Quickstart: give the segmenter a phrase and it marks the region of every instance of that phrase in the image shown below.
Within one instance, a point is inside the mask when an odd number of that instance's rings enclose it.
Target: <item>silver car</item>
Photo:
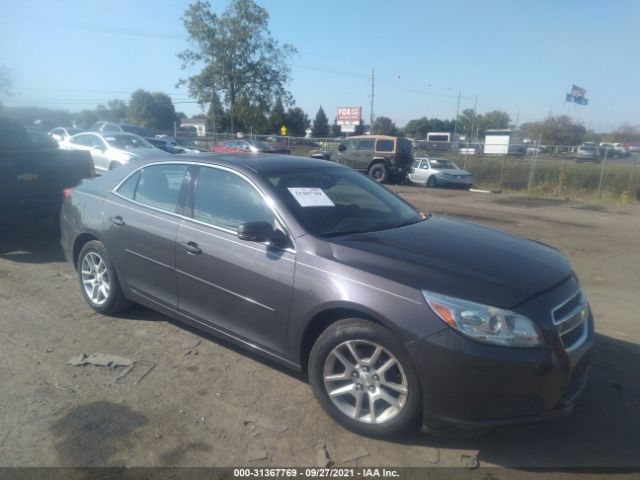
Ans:
[[[440,186],[455,186],[467,189],[471,188],[473,181],[472,175],[468,172],[459,168],[455,163],[449,160],[436,158],[428,158],[416,158],[413,164],[412,170],[409,174],[409,178],[412,183],[424,185],[434,188]]]
[[[138,135],[118,132],[110,133],[84,132],[71,137],[61,148],[77,149],[90,151],[97,174],[102,174],[132,160],[152,157],[159,158],[170,154],[155,147]]]

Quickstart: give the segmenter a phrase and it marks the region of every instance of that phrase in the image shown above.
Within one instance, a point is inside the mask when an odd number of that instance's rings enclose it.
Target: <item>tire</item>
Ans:
[[[375,163],[369,168],[368,173],[369,177],[378,183],[383,184],[387,182],[389,178],[389,171],[387,166],[383,163]]]
[[[95,239],[86,243],[82,248],[78,257],[77,267],[79,282],[82,294],[85,300],[92,309],[101,314],[109,315],[117,312],[129,306],[131,302],[124,297],[115,268],[104,245]],[[96,270],[100,275],[96,284],[88,283],[96,280]]]
[[[437,188],[438,186],[437,178],[433,175],[431,176],[430,176],[426,184],[427,187],[432,188]]]
[[[374,437],[390,437],[406,432],[420,425],[421,405],[422,394],[417,373],[403,345],[385,328],[368,320],[358,319],[345,319],[332,324],[317,339],[310,353],[308,373],[314,395],[327,414],[340,424],[357,433]],[[337,367],[339,375],[346,375],[345,379],[325,381],[325,375],[332,374]],[[350,386],[349,391],[332,398],[327,391]],[[336,350],[352,366],[348,367],[335,355]],[[384,372],[380,367],[391,360],[396,362]],[[379,346],[380,354],[373,363],[368,363]],[[350,352],[355,350],[359,357],[358,363]],[[374,413],[372,420],[371,401],[373,396]],[[360,400],[360,413],[357,412],[358,396]],[[391,397],[396,401],[395,405],[387,401]],[[404,394],[396,389],[405,388]],[[391,383],[395,388],[388,388]]]
[[[114,161],[115,162],[111,162],[109,166],[109,171],[110,171],[122,165],[121,164],[121,163]]]

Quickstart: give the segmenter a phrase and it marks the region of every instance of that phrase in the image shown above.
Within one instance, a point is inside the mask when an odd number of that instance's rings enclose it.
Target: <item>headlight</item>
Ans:
[[[465,336],[477,341],[495,345],[513,347],[534,347],[542,344],[542,339],[535,324],[528,318],[515,312],[434,293],[423,291],[424,297],[430,307],[437,316],[449,326],[457,330]]]

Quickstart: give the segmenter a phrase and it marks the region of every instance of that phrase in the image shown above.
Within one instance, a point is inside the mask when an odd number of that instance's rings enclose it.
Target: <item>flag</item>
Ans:
[[[564,101],[569,102],[573,102],[574,100],[574,96],[572,94],[568,93],[566,95],[566,100]]]
[[[575,104],[576,103],[582,105],[588,105],[588,99],[583,96],[578,96],[580,97],[574,97]]]
[[[572,87],[571,91],[571,95],[575,97],[585,97],[587,92],[586,89],[579,87],[578,86],[574,84]]]

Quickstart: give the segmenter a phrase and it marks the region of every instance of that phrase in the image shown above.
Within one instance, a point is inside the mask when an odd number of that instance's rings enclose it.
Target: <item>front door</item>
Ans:
[[[356,168],[357,160],[357,141],[353,139],[347,139],[343,144],[346,148],[342,151],[338,151],[338,163],[347,166],[351,168]]]
[[[295,255],[290,248],[284,249],[238,239],[236,232],[239,225],[251,221],[267,221],[277,228],[282,227],[273,212],[255,186],[237,173],[220,167],[201,166],[199,171],[193,196],[192,220],[184,220],[178,230],[176,246],[176,265],[180,310],[206,324],[261,347],[277,353],[284,353],[288,318],[294,275]]]
[[[180,190],[188,167],[183,164],[160,164],[145,167],[132,175],[114,192],[108,193],[104,203],[105,241],[113,259],[125,289],[141,295],[159,304],[173,308],[177,307],[177,292],[175,268],[175,243],[179,220],[175,214]]]

